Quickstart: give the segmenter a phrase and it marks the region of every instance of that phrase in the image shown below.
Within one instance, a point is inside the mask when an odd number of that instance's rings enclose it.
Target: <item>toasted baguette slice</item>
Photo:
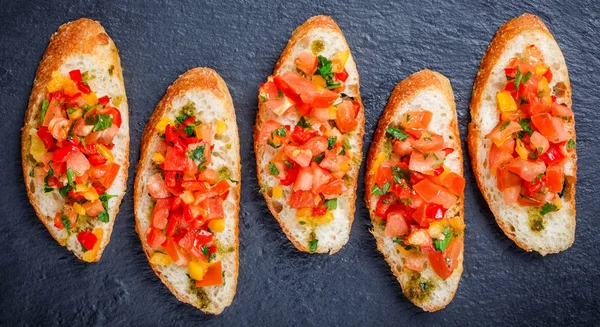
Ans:
[[[313,228],[300,225],[296,217],[297,210],[289,206],[287,202],[292,191],[291,186],[283,187],[283,196],[279,199],[272,197],[271,188],[280,181],[270,174],[265,168],[274,154],[270,148],[257,142],[260,131],[261,124],[269,120],[274,119],[285,125],[295,126],[299,118],[278,117],[266,108],[265,104],[259,100],[259,109],[257,115],[254,133],[254,143],[257,162],[257,173],[258,181],[270,211],[280,224],[284,232],[297,249],[304,252],[333,254],[341,249],[349,239],[351,227],[354,217],[358,173],[362,159],[362,143],[364,132],[364,112],[359,90],[359,76],[351,53],[345,66],[349,76],[346,82],[346,87],[343,92],[360,104],[361,109],[357,117],[358,126],[349,136],[349,141],[352,153],[356,155],[353,160],[352,167],[346,174],[352,181],[345,195],[338,197],[337,208],[333,213],[335,218],[330,223]],[[341,30],[331,17],[323,16],[316,16],[309,19],[295,30],[275,67],[273,75],[277,75],[296,70],[294,60],[301,52],[311,49],[312,42],[316,40],[323,40],[326,46],[319,54],[329,58],[338,51],[350,50]],[[316,251],[310,251],[310,244],[312,232],[318,241]]]
[[[545,63],[552,68],[553,77],[549,85],[552,90],[559,83],[563,83],[565,88],[564,96],[557,98],[557,102],[571,107],[571,88],[566,64],[560,48],[547,28],[539,18],[529,13],[506,22],[497,32],[483,57],[479,71],[475,80],[470,108],[472,121],[469,125],[468,146],[477,183],[499,225],[506,235],[520,247],[527,251],[536,251],[543,255],[560,252],[570,247],[574,241],[576,209],[575,205],[576,163],[576,153],[574,149],[570,150],[571,156],[566,159],[564,170],[566,176],[562,209],[544,215],[545,227],[542,231],[533,231],[531,227],[530,209],[517,204],[507,205],[502,194],[496,186],[496,177],[488,169],[488,158],[492,142],[484,137],[499,123],[499,113],[497,106],[496,94],[506,81],[504,70],[510,59],[522,52],[527,45],[535,45],[543,54]],[[567,130],[575,141],[574,120],[567,124]]]
[[[125,193],[129,159],[129,126],[128,107],[119,55],[116,46],[99,22],[84,18],[62,25],[51,38],[37,71],[25,118],[25,122],[22,132],[22,163],[26,188],[30,200],[38,216],[58,243],[73,252],[79,259],[91,262],[100,260],[104,249],[109,242],[112,230],[121,200]],[[57,190],[48,193],[44,193],[44,185],[36,185],[30,175],[31,170],[36,162],[30,154],[31,138],[39,126],[39,119],[41,104],[47,92],[47,85],[51,81],[53,71],[63,76],[68,76],[69,71],[77,69],[88,72],[93,78],[88,81],[89,86],[97,95],[108,95],[112,100],[111,104],[121,112],[122,123],[113,141],[115,145],[112,151],[115,162],[121,166],[117,176],[107,193],[118,196],[108,202],[109,223],[96,220],[90,221],[93,228],[103,228],[103,234],[99,248],[94,257],[84,256],[82,246],[78,241],[75,233],[70,233],[65,229],[57,229],[53,223],[54,215],[63,207],[64,201]]]
[[[365,199],[370,212],[373,226],[372,234],[376,237],[378,251],[382,252],[408,299],[416,305],[427,311],[436,311],[445,307],[453,298],[458,287],[463,268],[463,251],[459,254],[457,266],[448,279],[442,280],[434,271],[428,261],[423,271],[419,273],[408,269],[404,267],[405,256],[398,250],[393,238],[385,235],[385,223],[374,214],[377,203],[377,196],[368,191],[373,188],[378,167],[377,158],[380,153],[385,153],[386,130],[390,125],[397,126],[406,112],[417,110],[427,110],[432,112],[433,116],[428,129],[443,136],[446,146],[455,150],[445,158],[444,168],[463,176],[463,159],[459,133],[457,126],[457,117],[453,92],[449,80],[441,74],[427,70],[423,70],[412,75],[397,84],[389,98],[388,103],[381,117],[370,148],[367,161],[367,173],[365,177],[366,190]],[[457,217],[464,223],[464,197],[461,196],[454,205],[447,210],[445,218]],[[424,294],[421,283],[427,284]]]
[[[206,121],[223,120],[227,126],[227,130],[213,139],[212,161],[207,167],[217,169],[227,167],[230,172],[230,179],[241,181],[241,170],[239,150],[239,139],[235,113],[231,97],[225,82],[212,68],[194,68],[179,77],[169,88],[155,110],[145,128],[142,139],[140,159],[137,166],[137,172],[134,187],[134,207],[136,222],[136,230],[140,237],[145,253],[149,260],[154,251],[147,243],[145,232],[150,227],[154,203],[148,192],[146,185],[149,177],[156,173],[152,159],[154,150],[160,139],[155,126],[165,115],[173,121],[182,107],[191,102],[196,108],[196,117]],[[155,273],[169,289],[180,301],[188,303],[207,313],[218,314],[231,304],[236,291],[238,271],[239,246],[238,235],[238,222],[240,187],[239,181],[237,186],[233,186],[230,194],[224,202],[225,222],[225,230],[214,235],[220,249],[217,253],[216,260],[221,261],[224,273],[224,285],[198,288],[192,292],[187,267],[179,266],[173,263],[168,265],[157,265],[150,263]]]

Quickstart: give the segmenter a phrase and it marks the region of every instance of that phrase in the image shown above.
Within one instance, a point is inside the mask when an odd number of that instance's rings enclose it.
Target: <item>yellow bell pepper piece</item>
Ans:
[[[272,194],[273,198],[277,198],[277,199],[281,198],[283,194],[283,190],[282,188],[278,186],[274,186],[272,189]]]
[[[326,87],[326,81],[322,76],[318,75],[313,75],[312,78],[312,82],[318,86],[324,88]]]
[[[496,94],[497,101],[498,105],[498,109],[502,112],[512,112],[517,110],[517,106],[515,101],[509,91],[501,91]]]
[[[562,208],[563,204],[563,202],[561,198],[557,196],[556,195],[552,201],[553,204],[556,205],[557,209],[555,210],[560,210]]]
[[[334,106],[332,106],[328,108],[328,116],[329,120],[335,120],[337,117],[337,108]]]
[[[301,224],[305,224],[309,222],[312,214],[312,209],[310,208],[303,208],[299,210],[298,210],[296,214],[298,222]]]
[[[43,143],[36,133],[36,130],[32,129],[30,133],[31,137],[31,142],[29,150],[29,152],[32,156],[37,162],[42,162],[41,157],[48,152],[47,151],[47,150]]]
[[[515,150],[521,158],[522,159],[526,161],[529,155],[529,151],[526,148],[523,143],[520,139],[517,139],[516,142]]]
[[[150,263],[158,265],[162,265],[165,266],[169,265],[173,262],[170,256],[166,254],[158,252],[154,252],[151,256],[150,259]]]
[[[219,135],[220,135],[226,132],[228,128],[227,124],[222,120],[217,120],[216,125],[216,134]]]
[[[89,188],[90,187],[84,184],[76,184],[75,187],[75,191],[79,193],[82,193],[88,191]]]
[[[76,202],[73,204],[73,208],[76,213],[82,215],[86,214],[86,210],[83,207],[83,206]]]
[[[57,72],[59,71],[53,71],[51,75],[51,79],[49,83],[47,85],[48,92],[53,92],[64,89],[65,85],[70,83],[74,84],[71,80],[64,77]]]
[[[345,163],[344,163],[340,165],[340,169],[341,171],[348,172],[351,168],[349,163],[347,162]]]
[[[157,153],[154,153],[152,159],[154,162],[159,164],[164,163],[165,159],[163,155],[159,153],[155,152]]]
[[[447,222],[445,219],[441,219],[435,221],[431,223],[428,229],[428,232],[432,239],[433,238],[439,238],[442,234],[443,229],[447,226]]]
[[[538,95],[548,107],[552,105],[551,90],[550,91],[548,80],[544,77],[542,77],[538,84]]]
[[[317,224],[318,225],[325,225],[329,223],[334,220],[334,216],[332,212],[328,211],[324,215],[320,216],[313,217],[313,222]]]
[[[83,111],[81,109],[77,109],[71,113],[68,113],[68,118],[73,121],[82,117]]]
[[[201,261],[190,261],[188,265],[188,271],[191,278],[195,280],[202,280],[208,269],[209,265],[207,262]]]
[[[99,196],[95,188],[94,187],[90,187],[87,191],[82,193],[83,197],[89,201],[93,202],[99,199]]]
[[[105,158],[107,159],[107,163],[111,163],[114,162],[114,157],[111,151],[103,145],[101,144],[97,144],[96,147],[97,150],[99,154],[100,154]]]
[[[97,237],[98,240],[92,249],[85,252],[83,256],[83,260],[87,262],[93,262],[96,257],[103,239],[104,230],[101,228],[96,228],[93,230],[93,234]]]
[[[93,91],[89,93],[91,94],[86,94],[82,93],[81,95],[84,100],[90,105],[95,105],[98,103],[98,99],[95,93]]]
[[[386,158],[386,154],[384,153],[378,153],[372,168],[369,172],[369,175],[375,175],[380,165],[384,162]]]
[[[225,228],[225,223],[224,219],[213,219],[209,221],[208,226],[211,231],[216,233],[223,232]]]
[[[156,129],[159,133],[164,134],[167,125],[171,125],[174,126],[174,124],[172,120],[168,117],[164,116],[166,117],[162,117],[160,121],[157,123],[155,127]]]
[[[182,199],[185,204],[189,204],[193,203],[195,199],[193,194],[191,191],[187,190],[180,194],[180,198]]]
[[[547,71],[549,68],[548,66],[544,65],[540,64],[542,65],[537,65],[535,68],[535,75],[540,76],[544,75]]]
[[[333,55],[331,60],[332,64],[332,72],[334,73],[338,73],[342,72],[348,59],[350,54],[350,50],[346,50],[344,51],[339,51],[337,52]]]
[[[465,224],[460,218],[456,217],[449,219],[449,223],[452,228],[453,228],[455,233],[461,233],[463,232],[465,228]]]

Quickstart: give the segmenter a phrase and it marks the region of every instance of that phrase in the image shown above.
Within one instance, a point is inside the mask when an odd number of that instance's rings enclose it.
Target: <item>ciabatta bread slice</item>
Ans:
[[[463,159],[457,122],[456,108],[452,89],[449,80],[441,74],[427,70],[423,70],[413,74],[397,84],[391,94],[387,105],[380,119],[371,144],[367,160],[367,172],[365,178],[366,192],[365,197],[371,216],[373,227],[372,233],[376,239],[378,249],[384,256],[401,286],[403,291],[409,300],[426,311],[436,311],[445,307],[453,298],[457,290],[463,268],[463,250],[458,257],[458,265],[446,280],[441,279],[434,271],[427,260],[426,267],[419,273],[404,267],[405,256],[398,250],[398,244],[394,242],[394,238],[385,235],[385,222],[374,214],[377,202],[377,196],[372,194],[371,190],[375,184],[375,179],[378,166],[377,159],[379,154],[391,151],[385,149],[386,131],[388,127],[399,125],[404,114],[411,111],[427,110],[434,113],[428,129],[433,132],[443,136],[445,146],[455,150],[446,157],[443,167],[463,177]],[[444,218],[458,218],[464,224],[464,196],[460,196],[453,206],[449,208],[445,214]]]
[[[212,162],[207,166],[216,170],[224,167],[228,168],[231,180],[241,181],[241,170],[239,150],[239,140],[235,112],[230,94],[224,80],[211,68],[194,68],[179,77],[169,88],[155,110],[145,128],[142,139],[140,157],[134,187],[134,207],[136,222],[136,230],[140,236],[145,254],[149,259],[155,251],[148,245],[145,233],[150,226],[154,204],[146,185],[149,178],[158,171],[153,165],[152,157],[160,138],[155,126],[165,116],[174,121],[182,107],[191,103],[195,111],[195,116],[202,120],[209,121],[222,120],[228,129],[213,139]],[[169,289],[180,301],[189,303],[207,313],[218,314],[231,304],[236,291],[238,271],[239,244],[238,237],[238,222],[240,187],[239,181],[237,186],[233,186],[229,195],[224,202],[225,222],[224,231],[215,234],[216,241],[223,250],[217,252],[216,260],[222,262],[224,283],[220,286],[203,287],[192,290],[187,267],[177,265],[173,263],[166,265],[157,265],[150,263],[155,273]]]
[[[317,226],[314,230],[298,223],[296,215],[297,210],[288,205],[287,201],[292,191],[290,186],[283,188],[283,196],[278,199],[274,198],[270,191],[271,187],[278,184],[279,180],[267,172],[265,167],[274,155],[273,150],[257,141],[260,131],[261,124],[269,120],[274,119],[285,125],[295,126],[300,117],[277,117],[272,111],[268,110],[263,102],[259,100],[259,109],[257,115],[254,133],[254,141],[257,164],[257,173],[258,181],[270,211],[280,224],[284,232],[290,240],[300,251],[316,253],[328,253],[332,254],[340,250],[348,242],[354,216],[358,173],[362,159],[362,143],[364,131],[364,111],[359,90],[359,76],[351,52],[344,68],[348,73],[345,90],[342,92],[359,104],[361,108],[356,119],[358,126],[349,136],[349,141],[352,151],[356,156],[353,160],[351,168],[346,174],[352,181],[346,194],[338,198],[337,208],[334,212],[334,219],[326,225]],[[328,58],[338,51],[349,51],[349,47],[340,29],[331,17],[324,16],[316,16],[309,19],[295,30],[275,67],[273,75],[277,75],[296,70],[294,60],[302,51],[310,51],[313,41],[322,41],[325,45],[319,54]],[[311,233],[318,242],[315,251],[310,251]]]
[[[527,251],[536,251],[543,255],[560,252],[570,247],[574,241],[576,209],[575,205],[576,163],[576,153],[573,149],[564,166],[564,171],[566,175],[562,209],[544,215],[545,227],[540,231],[535,231],[531,228],[529,208],[516,204],[507,205],[502,194],[496,186],[496,177],[488,168],[488,159],[492,141],[484,137],[499,123],[499,113],[497,106],[496,94],[506,83],[505,69],[510,59],[523,52],[527,45],[535,45],[543,54],[545,64],[551,67],[553,76],[549,86],[552,91],[558,83],[562,83],[561,87],[565,91],[558,96],[557,101],[571,107],[571,88],[566,64],[559,46],[540,18],[530,14],[526,14],[505,23],[497,32],[483,57],[479,71],[475,80],[470,108],[472,121],[469,125],[468,146],[477,183],[497,222],[506,235],[520,247]],[[565,124],[574,141],[576,137],[573,120]]]
[[[113,100],[111,104],[121,112],[122,123],[114,140],[115,146],[112,151],[115,162],[121,166],[115,181],[106,193],[118,196],[108,201],[109,222],[105,223],[94,219],[89,222],[94,228],[103,228],[103,234],[99,248],[94,258],[86,258],[86,261],[99,261],[104,249],[109,242],[112,230],[121,200],[125,193],[129,159],[129,132],[128,107],[119,55],[116,46],[99,22],[83,18],[63,25],[51,38],[37,71],[25,118],[25,122],[22,132],[22,162],[24,177],[28,195],[37,215],[57,242],[71,251],[79,258],[84,260],[82,246],[78,241],[75,233],[69,233],[65,228],[59,229],[54,226],[53,221],[55,214],[62,208],[64,201],[56,189],[48,193],[44,193],[44,185],[35,184],[30,174],[35,162],[30,154],[31,138],[39,126],[39,119],[41,104],[47,94],[47,85],[52,79],[53,71],[63,76],[69,76],[69,71],[77,69],[88,72],[91,77],[87,83],[98,96],[107,95]]]

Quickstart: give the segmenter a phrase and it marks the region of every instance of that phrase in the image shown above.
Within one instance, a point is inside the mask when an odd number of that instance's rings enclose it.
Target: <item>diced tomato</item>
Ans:
[[[185,189],[185,190],[194,191],[200,191],[205,192],[209,190],[210,189],[209,185],[206,184],[206,182],[199,180],[185,180],[181,182],[181,187]]]
[[[283,126],[283,125],[278,122],[274,120],[270,120],[265,122],[261,125],[261,127],[258,138],[258,143],[261,144],[266,144],[269,139],[274,131],[279,128]]]
[[[65,110],[62,109],[62,104],[60,103],[60,99],[57,97],[52,97],[49,103],[49,105],[43,120],[42,126],[49,126],[50,123],[53,119],[58,118],[67,118]],[[54,93],[58,93],[58,90],[57,92]]]
[[[109,103],[110,99],[106,94],[105,96],[98,98],[98,104],[101,105],[105,105]],[[119,125],[120,127],[120,124]]]
[[[462,196],[463,194],[466,182],[464,178],[456,173],[452,172],[447,173],[443,174],[439,177],[440,182],[439,184],[444,186],[450,191],[454,194],[458,196]]]
[[[528,181],[521,181],[523,195],[525,195],[529,197],[537,197],[539,192],[543,185],[545,185],[546,178],[547,177],[543,176],[541,178],[537,178],[530,182]]]
[[[275,85],[287,96],[297,103],[302,102],[314,108],[322,108],[331,106],[335,100],[340,96],[336,93],[326,89],[318,90],[316,84],[304,78],[295,72],[289,72],[276,76],[274,78]]]
[[[407,234],[408,230],[408,226],[405,220],[403,213],[399,211],[395,211],[387,214],[386,224],[385,229],[385,235],[389,237],[400,236]]]
[[[546,167],[543,162],[533,162],[521,159],[519,156],[506,163],[505,167],[511,172],[518,175],[526,181],[530,182],[535,179],[539,175],[545,173]]]
[[[519,196],[517,199],[517,203],[521,206],[525,206],[540,207],[545,203],[545,201],[539,200],[532,197],[524,198],[526,197]]]
[[[66,161],[66,167],[71,169],[81,175],[86,173],[90,167],[90,163],[84,154],[78,150],[74,150],[68,157]]]
[[[556,163],[560,163],[565,157],[558,144],[551,143],[550,146],[547,151],[540,156],[538,157],[541,159],[548,165],[550,165]]]
[[[559,164],[553,164],[548,166],[546,170],[546,185],[549,191],[555,193],[561,192],[563,188],[564,180],[564,169],[563,165]]]
[[[540,133],[536,131],[534,131],[530,138],[530,143],[533,150],[535,150],[538,155],[544,153],[549,149],[550,145],[548,140]]]
[[[313,169],[309,167],[301,167],[299,170],[296,180],[294,184],[293,189],[295,191],[308,191],[312,189],[313,185]]]
[[[443,164],[443,160],[445,157],[445,152],[440,150],[441,151],[437,151],[429,153],[422,153],[415,151],[411,152],[409,167],[410,170],[422,173],[429,175],[434,175],[432,170]],[[432,166],[436,165],[436,167]]]
[[[80,70],[73,70],[69,72],[69,75],[72,81],[73,80],[75,82],[80,82],[82,78],[82,76]]]
[[[312,208],[316,207],[321,204],[322,200],[310,191],[297,191],[292,193],[292,195],[289,200],[289,205],[296,209],[303,208]]]
[[[402,183],[399,184],[393,183],[391,189],[390,187],[390,192],[392,192],[397,198],[401,199],[406,200],[410,199],[412,193],[409,186],[408,185],[405,181],[401,180],[400,182]]]
[[[570,139],[571,135],[566,131],[564,122],[561,118],[553,117],[547,113],[543,113],[541,114],[534,115],[530,118],[532,122],[542,135],[546,137],[550,142],[554,143],[558,143],[566,141]]]
[[[315,163],[313,162],[310,167],[311,167],[312,171],[312,185],[311,190],[313,193],[317,193],[317,190],[321,187],[326,184],[330,181],[331,177],[330,173],[326,170],[320,167]],[[301,170],[304,169],[303,167]]]
[[[393,200],[394,200],[392,195],[391,194],[387,194],[380,197],[379,198],[376,206],[375,215],[381,218],[386,219],[387,219],[387,212],[390,207],[392,204]]]
[[[210,265],[202,280],[196,280],[196,287],[200,287],[217,286],[223,284],[223,276],[222,265],[220,261],[219,261]]]
[[[41,126],[37,131],[36,133],[37,135],[43,143],[46,149],[48,150],[52,150],[56,145],[56,143],[54,139],[48,130],[48,128],[44,126]]]
[[[407,243],[411,245],[415,245],[420,247],[422,251],[426,252],[432,248],[432,240],[426,229],[413,229],[407,239]]]
[[[393,182],[392,170],[393,164],[389,162],[384,162],[378,168],[376,173],[374,182],[381,188],[385,184],[389,182]]]
[[[179,171],[184,171],[187,164],[186,160],[187,162],[188,157],[184,151],[179,151],[173,148],[172,146],[167,149],[164,166],[164,170]]]
[[[509,204],[515,203],[519,197],[521,188],[520,184],[516,186],[513,186],[504,188],[503,192],[503,196],[506,203]]]
[[[501,145],[512,136],[513,133],[521,131],[523,129],[519,123],[512,121],[508,121],[506,122],[501,122],[485,137],[491,139],[497,146]]]
[[[89,156],[88,159],[90,163],[91,164],[95,166],[102,165],[106,163],[107,161],[107,159],[103,156],[99,154],[93,154]]]
[[[207,200],[208,201],[207,206],[208,204],[208,219],[220,219],[224,218],[223,200],[219,197],[215,197]]]
[[[552,114],[553,116],[562,117],[573,117],[574,115],[572,110],[568,107],[557,103],[553,103],[551,108]]]
[[[420,272],[424,269],[424,265],[427,260],[427,257],[423,254],[422,254],[410,252],[404,257],[404,267],[407,269],[415,271]]]
[[[489,158],[488,162],[490,171],[495,172],[498,167],[500,167],[504,164],[512,160],[513,158],[512,154],[507,153],[503,151],[498,147],[494,144],[492,143],[490,151]]]
[[[164,229],[167,225],[168,218],[171,201],[169,198],[163,198],[157,200],[154,207],[152,215],[152,226],[160,230]]]
[[[53,152],[53,156],[52,160],[55,162],[65,162],[71,154],[78,150],[72,143],[66,143],[61,147],[57,149]]]
[[[91,133],[85,137],[85,141],[87,144],[92,143],[99,143],[107,145],[111,144],[119,129],[115,123],[108,128],[104,130],[96,132]]]
[[[294,129],[290,135],[292,139],[300,144],[302,144],[306,142],[311,139],[311,138],[317,134],[317,131],[311,130],[307,128],[304,128],[300,126],[295,126]]]
[[[95,217],[99,214],[105,210],[101,201],[97,200],[93,202],[85,202],[82,206],[85,210],[87,215],[91,217]]]
[[[515,149],[515,145],[516,143],[515,139],[511,138],[508,138],[503,144],[499,146],[497,146],[498,149],[505,153],[512,155]],[[492,143],[492,146],[496,146],[496,144]]]
[[[458,259],[463,248],[463,244],[461,239],[454,238],[450,242],[444,252],[435,251],[429,252],[428,257],[432,268],[439,277],[445,280],[451,276],[454,270],[458,265]]]
[[[157,172],[148,179],[146,186],[151,197],[156,199],[165,198],[169,197],[169,192],[162,177],[160,173]]]
[[[311,150],[306,149],[302,149],[296,146],[288,145],[284,147],[284,153],[292,160],[302,167],[308,167],[312,160],[313,154]]]
[[[318,192],[322,194],[325,199],[331,199],[336,198],[347,191],[347,187],[343,180],[339,179],[334,179],[334,180],[325,185],[321,186],[318,190]]]
[[[88,251],[93,249],[95,245],[98,240],[97,236],[92,232],[90,231],[82,231],[77,234],[77,238],[80,244]]]
[[[280,180],[280,182],[283,186],[287,186],[290,185],[296,180],[298,172],[299,172],[300,166],[294,162],[291,162],[292,166],[291,168],[287,168],[286,172],[287,174],[285,179]]]
[[[423,153],[434,152],[442,149],[444,144],[444,140],[442,136],[434,133],[429,132],[421,135],[421,137],[417,140],[411,141],[412,147]]]
[[[312,212],[312,216],[320,216],[325,215],[327,211],[326,207],[322,206],[317,207],[313,208]]]
[[[345,82],[349,76],[349,75],[345,67],[343,71],[339,73],[335,73],[334,76],[336,80],[343,82]]]
[[[78,90],[85,94],[89,94],[91,93],[91,89],[88,84],[85,83],[81,81],[80,81],[76,83],[77,85]]]
[[[319,166],[332,172],[332,173],[336,173],[341,171],[343,165],[347,164],[351,159],[348,155],[338,155],[336,149],[325,151],[325,156],[319,165]]]
[[[294,61],[294,62],[298,69],[308,76],[312,76],[316,69],[318,64],[317,57],[311,53],[307,51],[303,51]]]
[[[402,141],[398,139],[394,139],[393,144],[393,153],[401,157],[411,154],[413,150],[412,145],[411,147],[411,142],[415,140],[411,136],[404,141]]]
[[[302,148],[312,150],[310,151],[314,154],[319,154],[327,150],[328,146],[328,141],[325,137],[321,136],[315,136],[308,140],[302,147]]]
[[[426,179],[418,183],[413,186],[414,189],[425,201],[439,204],[447,208],[451,207],[456,201],[457,197],[448,191],[444,188]]]
[[[157,249],[166,241],[166,237],[161,230],[153,227],[152,227],[147,230],[146,235],[147,242],[149,246],[153,249]]]
[[[498,167],[496,171],[497,184],[498,190],[502,191],[509,187],[519,186],[521,182],[521,178],[517,175],[506,169]]]
[[[106,188],[110,188],[118,175],[120,167],[120,165],[113,163],[103,165],[99,165],[91,167],[90,172],[90,176],[94,177],[96,180]]]
[[[212,185],[213,184],[217,181],[219,177],[219,173],[216,170],[212,169],[205,169],[200,173],[198,177],[199,179],[207,182]]]
[[[166,240],[165,249],[167,253],[176,264],[182,266],[187,266],[188,263],[190,259],[189,255],[187,255],[173,239],[170,238]]]
[[[337,105],[337,112],[336,125],[340,132],[345,133],[351,132],[353,130],[358,126],[357,113],[355,109],[352,101],[344,101]]]
[[[412,111],[405,113],[402,117],[401,121],[401,125],[407,129],[420,130],[428,129],[427,128],[433,116],[433,112],[426,110],[420,110],[418,111]]]

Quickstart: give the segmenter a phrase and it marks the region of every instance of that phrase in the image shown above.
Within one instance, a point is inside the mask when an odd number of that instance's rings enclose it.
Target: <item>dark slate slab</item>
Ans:
[[[0,227],[0,325],[224,325],[268,326],[291,325],[439,325],[600,325],[599,298],[600,231],[598,214],[600,173],[598,125],[600,49],[600,4],[596,1],[490,1],[467,3],[455,0],[399,3],[379,1],[345,2],[305,1],[260,3],[240,0],[231,3],[193,2],[130,1],[33,1],[29,2],[3,1],[0,7],[0,111],[2,119]],[[293,29],[314,14],[332,15],[346,35],[359,68],[367,118],[364,153],[370,143],[374,129],[393,86],[408,75],[423,68],[435,69],[450,78],[455,92],[461,136],[465,137],[472,84],[482,55],[497,28],[506,20],[526,12],[536,13],[549,25],[566,57],[572,81],[574,109],[577,122],[579,166],[577,234],[574,246],[564,253],[544,257],[523,252],[502,234],[475,184],[469,161],[466,157],[466,235],[465,270],[456,298],[444,311],[426,314],[406,300],[369,234],[370,223],[363,199],[364,189],[361,177],[356,213],[350,241],[338,254],[313,256],[299,253],[288,241],[271,215],[258,191],[251,134],[257,103],[257,87],[271,72]],[[50,36],[62,23],[85,16],[101,21],[120,49],[131,113],[131,163],[138,162],[140,133],[166,88],[182,73],[195,66],[213,66],[228,83],[236,107],[242,148],[243,174],[240,232],[241,248],[238,292],[232,305],[219,317],[210,316],[176,300],[155,276],[144,257],[133,223],[132,186],[135,165],[131,165],[128,187],[111,241],[100,263],[84,264],[54,242],[38,219],[28,201],[22,180],[19,135],[35,72]]]

